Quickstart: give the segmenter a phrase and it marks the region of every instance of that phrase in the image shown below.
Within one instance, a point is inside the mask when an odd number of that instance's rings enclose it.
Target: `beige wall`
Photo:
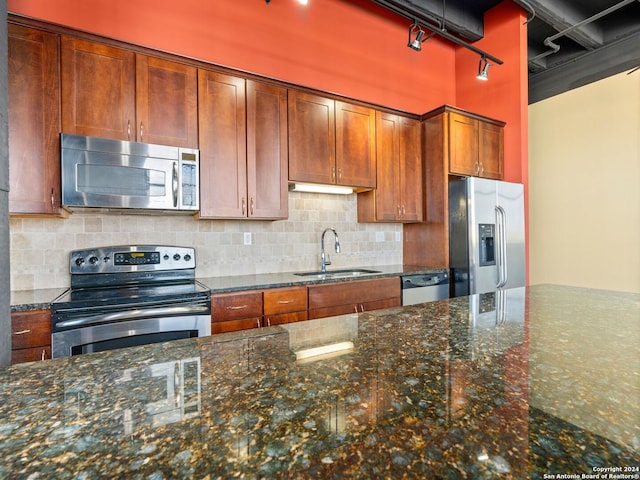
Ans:
[[[357,224],[357,196],[297,193],[291,192],[289,196],[289,219],[282,221],[196,220],[190,216],[153,216],[83,213],[75,213],[66,219],[10,219],[11,254],[11,286],[15,291],[69,286],[69,254],[70,250],[107,245],[140,244],[161,244],[196,247],[197,273],[198,277],[209,277],[318,269],[321,231],[327,227],[335,227],[340,237],[341,253],[334,253],[332,235],[327,235],[326,248],[331,255],[332,269],[351,267],[402,264],[402,226],[398,224]],[[244,245],[244,233],[251,233],[252,245]]]
[[[531,105],[529,109],[529,232],[530,284],[551,283],[634,292],[640,292],[640,70],[631,74],[623,73]]]

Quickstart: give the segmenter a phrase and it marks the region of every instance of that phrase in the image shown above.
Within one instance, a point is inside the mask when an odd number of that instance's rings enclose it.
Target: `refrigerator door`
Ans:
[[[524,194],[523,185],[514,183],[502,182],[496,182],[497,203],[496,208],[496,221],[499,233],[497,240],[497,268],[499,279],[498,288],[507,288],[524,287],[526,279],[525,252]]]
[[[497,195],[497,181],[471,177],[467,179],[468,185],[468,200],[469,204],[468,223],[470,294],[492,292],[496,290],[499,279],[499,253],[497,239],[499,229],[496,219]]]

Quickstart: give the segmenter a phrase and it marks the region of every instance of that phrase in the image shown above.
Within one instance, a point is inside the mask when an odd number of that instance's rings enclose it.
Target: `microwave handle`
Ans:
[[[173,167],[172,187],[173,191],[173,204],[174,208],[177,207],[178,201],[178,166],[177,162],[174,162]]]

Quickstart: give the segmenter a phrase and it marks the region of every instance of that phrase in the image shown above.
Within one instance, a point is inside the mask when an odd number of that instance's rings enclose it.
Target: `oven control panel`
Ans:
[[[72,251],[70,257],[70,274],[116,273],[140,271],[195,269],[195,249],[190,247],[166,246],[156,246],[144,245],[142,246],[116,246],[77,250]]]

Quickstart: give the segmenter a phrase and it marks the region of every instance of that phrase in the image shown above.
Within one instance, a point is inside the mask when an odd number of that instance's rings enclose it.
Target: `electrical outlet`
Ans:
[[[384,240],[384,232],[376,232],[375,239],[376,237],[376,242],[383,242]]]
[[[244,232],[244,245],[251,245],[252,243],[252,236],[251,232]]]

